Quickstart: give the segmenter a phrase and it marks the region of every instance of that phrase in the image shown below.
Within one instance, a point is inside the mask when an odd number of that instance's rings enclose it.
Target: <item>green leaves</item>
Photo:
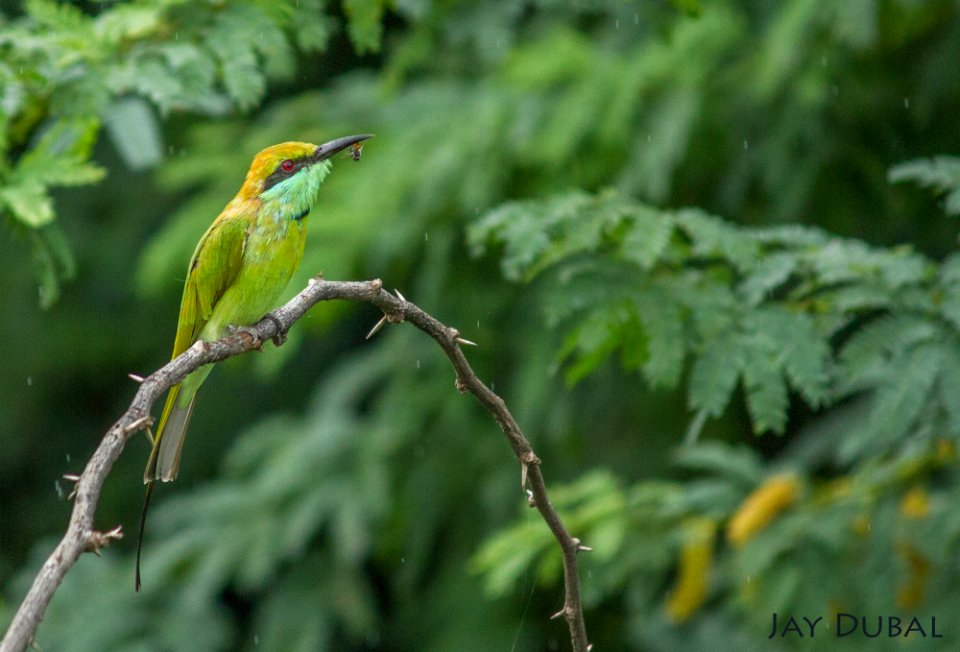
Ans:
[[[48,308],[58,298],[62,281],[73,277],[75,264],[66,239],[54,223],[55,215],[50,189],[59,186],[72,186],[92,183],[103,177],[105,171],[88,160],[99,126],[98,120],[65,118],[48,125],[32,149],[22,156],[12,168],[5,169],[0,165],[0,214],[9,215],[15,232],[26,234],[32,246],[33,258],[40,284],[40,305]]]
[[[919,159],[899,164],[890,169],[888,177],[891,182],[898,182],[911,181],[923,187],[929,188],[938,195],[944,195],[944,211],[949,215],[960,215],[960,158],[953,156],[938,156],[928,159]]]
[[[831,237],[818,230],[794,226],[746,230],[698,210],[660,211],[609,192],[594,196],[572,193],[536,202],[509,203],[476,220],[467,234],[476,254],[502,244],[501,266],[508,279],[547,279],[541,294],[546,322],[568,332],[557,357],[568,363],[567,382],[580,382],[619,349],[626,369],[640,369],[652,387],[674,388],[682,378],[689,358],[688,404],[692,410],[717,418],[724,413],[740,384],[755,432],[785,432],[792,395],[819,409],[857,392],[876,391],[874,416],[865,429],[887,434],[880,438],[890,446],[910,430],[923,411],[939,409],[923,400],[938,378],[937,354],[916,346],[925,341],[956,342],[953,297],[957,295],[956,273],[937,273],[934,263],[906,248],[874,249],[860,242]],[[948,327],[935,316],[938,309],[950,323]]]
[[[349,20],[348,28],[351,40],[359,53],[375,52],[379,50],[382,33],[382,21],[386,3],[384,0],[344,0],[344,10]]]
[[[54,187],[93,184],[103,178],[103,170],[89,161],[98,130],[92,126],[103,122],[125,160],[135,169],[157,164],[163,149],[153,109],[164,117],[173,112],[191,112],[214,117],[255,107],[263,98],[269,81],[290,79],[296,70],[295,47],[312,52],[323,50],[332,31],[321,0],[290,0],[266,3],[259,0],[217,3],[200,0],[153,0],[129,4],[114,3],[91,16],[69,3],[30,0],[22,18],[0,23],[0,178],[0,208],[20,229],[39,230],[54,223],[57,213],[49,190]],[[358,51],[374,50],[379,44],[383,3],[352,2],[350,28]],[[47,304],[55,298],[67,265],[51,265],[54,249],[68,251],[63,240],[54,248],[47,234],[36,232],[31,237]],[[71,137],[66,131],[82,132],[82,138],[73,145],[62,144]]]
[[[53,221],[54,217],[52,203],[43,184],[30,180],[25,180],[14,186],[0,188],[0,203],[4,204],[14,217],[25,225],[32,228],[38,228],[46,225]]]

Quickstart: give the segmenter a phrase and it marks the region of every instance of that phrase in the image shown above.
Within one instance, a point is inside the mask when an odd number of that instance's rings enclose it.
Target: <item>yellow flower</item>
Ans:
[[[905,610],[914,609],[921,605],[931,567],[930,561],[912,546],[908,544],[897,545],[897,551],[906,562],[908,573],[907,579],[898,589],[896,597],[896,603],[898,607]]]
[[[798,498],[801,486],[799,478],[791,473],[774,476],[769,479],[746,498],[729,522],[727,528],[727,539],[738,548],[746,543],[773,521],[776,516],[794,503]]]
[[[927,517],[930,512],[930,499],[923,486],[916,485],[904,495],[900,503],[900,513],[903,518],[908,519],[922,519]]]
[[[865,537],[870,533],[872,526],[870,518],[866,514],[861,514],[854,517],[851,526],[854,533],[861,537]]]
[[[669,618],[675,623],[685,622],[700,608],[707,596],[709,585],[709,577],[712,565],[714,545],[717,527],[716,522],[709,518],[696,518],[685,524],[686,540],[681,550],[677,580],[667,600],[666,611]]]
[[[953,462],[956,457],[956,446],[952,440],[942,439],[938,439],[936,442],[936,449],[935,456],[937,461],[942,464],[948,464]]]

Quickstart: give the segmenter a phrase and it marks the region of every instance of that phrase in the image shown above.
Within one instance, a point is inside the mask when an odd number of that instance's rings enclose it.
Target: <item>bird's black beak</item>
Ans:
[[[314,152],[310,157],[310,163],[316,163],[327,159],[339,152],[357,143],[373,137],[373,134],[363,134],[339,138],[328,142],[318,146]]]

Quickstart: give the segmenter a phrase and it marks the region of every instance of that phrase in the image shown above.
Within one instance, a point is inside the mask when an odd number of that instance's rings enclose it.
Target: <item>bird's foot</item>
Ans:
[[[255,330],[250,327],[244,326],[226,325],[225,331],[231,335],[239,335],[248,340],[251,347],[259,351],[262,351],[263,342],[259,337]]]
[[[264,314],[264,318],[272,322],[277,327],[277,333],[271,338],[276,347],[280,347],[287,341],[287,330],[283,325],[278,316],[271,312]]]

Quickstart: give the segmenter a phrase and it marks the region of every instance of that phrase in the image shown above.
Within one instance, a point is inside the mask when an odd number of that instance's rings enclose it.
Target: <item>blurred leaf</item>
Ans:
[[[890,169],[888,177],[891,182],[911,181],[923,187],[931,188],[935,193],[945,195],[944,211],[949,215],[960,215],[960,158],[948,156],[939,156],[928,159],[919,159],[899,164]]]
[[[129,166],[133,169],[137,170],[154,166],[159,162],[162,156],[161,139],[160,133],[156,120],[149,107],[144,101],[136,98],[127,98],[114,103],[108,108],[104,118],[106,127],[111,139]]]

